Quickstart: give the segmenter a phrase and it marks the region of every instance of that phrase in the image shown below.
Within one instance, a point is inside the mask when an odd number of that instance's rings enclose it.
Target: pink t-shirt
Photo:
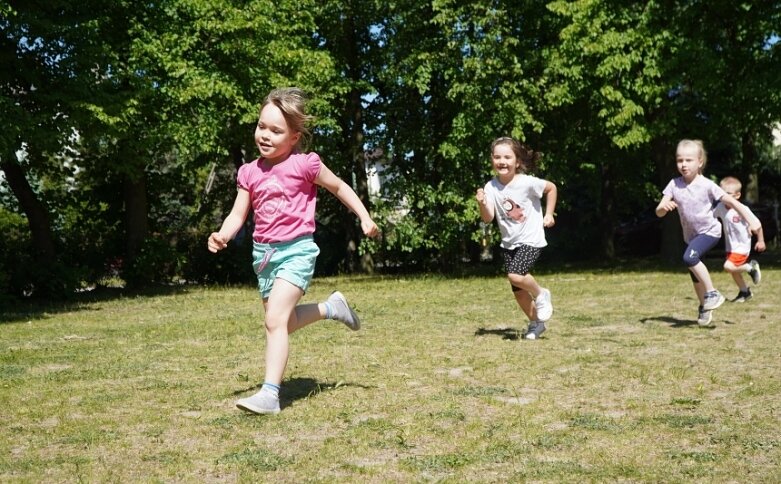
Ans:
[[[670,196],[677,205],[683,231],[684,240],[688,243],[696,236],[701,234],[721,238],[721,226],[715,214],[715,207],[726,193],[716,183],[699,174],[688,186],[681,176],[670,181],[663,191],[663,195]]]
[[[293,152],[288,159],[273,165],[260,158],[239,168],[237,179],[238,187],[249,192],[254,215],[254,224],[253,241],[267,243],[287,242],[304,235],[312,235],[315,230],[315,212],[317,187],[314,182],[320,170],[321,161],[317,153],[303,153]]]

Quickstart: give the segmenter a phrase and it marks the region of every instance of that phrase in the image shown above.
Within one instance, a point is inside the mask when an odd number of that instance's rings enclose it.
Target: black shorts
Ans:
[[[539,257],[541,253],[542,248],[533,247],[526,245],[522,245],[513,249],[507,249],[501,248],[501,252],[504,260],[504,269],[507,274],[514,274],[525,275],[529,273]]]

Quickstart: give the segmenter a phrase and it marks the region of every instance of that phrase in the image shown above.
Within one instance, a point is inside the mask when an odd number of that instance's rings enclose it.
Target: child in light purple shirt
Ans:
[[[715,208],[719,202],[728,207],[733,208],[747,220],[750,220],[747,208],[728,194],[716,184],[702,175],[707,159],[707,155],[701,140],[684,140],[679,142],[676,152],[676,165],[681,177],[672,179],[663,191],[663,197],[655,210],[657,217],[663,217],[669,212],[677,209],[679,213],[685,242],[688,244],[683,256],[684,262],[687,266],[699,301],[697,324],[708,326],[712,320],[712,311],[720,306],[725,300],[724,296],[714,288],[708,269],[701,260],[705,253],[714,247],[721,237],[721,226],[715,214]],[[749,227],[754,232],[761,228],[755,217]]]
[[[258,278],[258,285],[265,311],[266,355],[265,377],[261,390],[251,396],[238,400],[236,404],[240,409],[259,414],[275,414],[280,411],[279,392],[289,353],[289,334],[319,320],[332,319],[343,322],[352,330],[360,329],[360,321],[340,292],[336,291],[323,303],[297,304],[310,284],[319,250],[313,239],[317,186],[323,186],[358,216],[364,235],[372,237],[378,235],[378,229],[365,207],[352,188],[334,174],[315,153],[301,153],[299,149],[303,137],[308,136],[307,123],[311,119],[304,112],[305,96],[299,88],[273,90],[263,102],[255,132],[255,142],[260,152],[260,158],[240,167],[237,179],[238,192],[232,209],[218,232],[211,233],[207,247],[212,253],[224,249],[242,227],[251,208],[254,214],[253,251],[253,268]]]

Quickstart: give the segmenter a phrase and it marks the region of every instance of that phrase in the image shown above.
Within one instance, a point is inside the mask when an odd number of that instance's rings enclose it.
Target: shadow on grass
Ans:
[[[696,320],[684,320],[668,316],[656,316],[654,317],[650,317],[639,319],[640,323],[645,324],[651,322],[660,322],[667,323],[673,328],[681,328],[693,326],[699,326],[705,329],[714,329],[714,326],[712,324],[708,326],[700,326]]]
[[[296,401],[309,398],[325,392],[332,391],[338,388],[345,387],[355,387],[365,389],[375,388],[374,387],[355,383],[344,382],[328,383],[320,382],[312,378],[292,378],[283,381],[283,389],[280,395],[280,404],[281,410],[291,405]],[[252,390],[257,391],[263,386],[260,384],[255,386],[233,392],[234,396],[242,395]]]
[[[41,298],[24,298],[0,295],[0,325],[48,318],[48,314],[76,311],[89,310],[89,304],[126,298],[149,297],[186,293],[191,287],[201,286],[171,284],[154,286],[138,290],[112,287],[99,287],[94,290],[77,293],[64,300],[48,300]],[[665,272],[686,277],[686,270],[681,263],[665,263],[657,256],[641,258],[618,258],[611,261],[602,259],[573,262],[542,258],[535,268],[535,274],[548,275],[564,273],[616,274],[623,273]],[[474,262],[461,265],[447,272],[382,272],[372,275],[354,275],[348,276],[351,281],[364,284],[384,284],[399,277],[449,279],[491,278],[504,277],[499,260],[489,262]],[[781,268],[781,249],[771,249],[764,253],[754,255],[763,268],[774,269]],[[711,272],[722,271],[723,254],[717,251],[708,254],[706,262]],[[253,288],[253,284],[236,283],[230,286]],[[518,339],[517,333],[515,337],[508,335],[507,339]],[[317,280],[327,276],[316,276]]]
[[[510,328],[496,329],[492,329],[480,328],[474,333],[476,337],[477,336],[492,335],[501,336],[505,340],[516,340],[520,339],[521,333],[519,330]]]
[[[0,324],[24,322],[48,318],[49,314],[65,312],[92,310],[98,310],[89,306],[96,303],[128,298],[134,298],[153,297],[182,294],[187,292],[189,285],[167,285],[165,286],[155,286],[137,290],[108,287],[101,287],[90,291],[80,292],[64,300],[33,298],[17,298],[5,302],[0,309]]]

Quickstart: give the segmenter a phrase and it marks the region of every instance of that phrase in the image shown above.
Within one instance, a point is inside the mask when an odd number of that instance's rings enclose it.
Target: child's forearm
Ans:
[[[555,210],[557,203],[557,189],[555,185],[551,184],[551,188],[546,195],[546,204],[545,215],[555,216]]]
[[[735,199],[733,207],[738,213],[742,218],[748,222],[750,227],[755,227],[751,230],[756,233],[757,230],[761,230],[761,223],[759,220],[748,207]],[[756,229],[757,225],[760,229]]]
[[[760,228],[755,232],[755,234],[757,238],[757,242],[763,245],[765,244],[762,226],[760,224]]]
[[[483,203],[479,203],[480,213],[481,219],[484,223],[488,223],[492,222],[493,218],[493,215],[489,210]]]
[[[224,220],[218,233],[222,237],[226,240],[232,240],[236,234],[240,230],[244,223],[244,219],[240,217],[235,213],[231,212]]]
[[[334,194],[340,202],[353,212],[361,221],[372,220],[365,206],[352,188],[344,182],[342,181]]]

